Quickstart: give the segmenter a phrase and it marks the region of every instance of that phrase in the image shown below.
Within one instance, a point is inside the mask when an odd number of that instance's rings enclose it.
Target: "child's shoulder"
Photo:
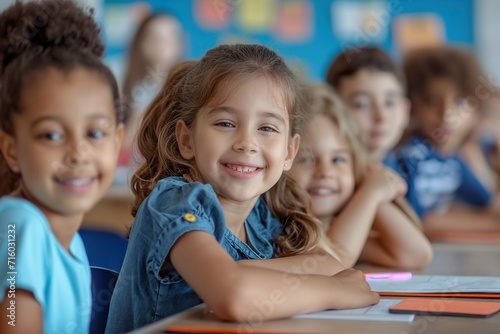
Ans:
[[[158,182],[149,196],[153,198],[161,197],[163,200],[166,197],[171,197],[177,201],[181,201],[187,197],[197,196],[197,195],[202,193],[207,196],[216,198],[216,194],[210,184],[204,184],[200,182],[189,182],[183,177],[177,176],[173,176],[162,179]]]
[[[182,177],[166,177],[159,181],[141,206],[144,209],[138,211],[138,215],[149,215],[158,212],[166,213],[171,212],[182,212],[191,209],[197,212],[203,212],[208,215],[212,214],[214,210],[222,212],[222,209],[217,198],[216,194],[211,185],[198,182],[189,182]]]
[[[8,196],[4,196],[0,198],[0,223],[0,245],[2,241],[1,235],[10,234],[15,234],[15,240],[23,240],[23,242],[18,244],[18,248],[23,247],[30,250],[26,254],[33,251],[33,257],[44,253],[47,246],[55,239],[48,220],[42,211],[32,203],[25,199]]]
[[[2,222],[22,224],[23,222],[27,223],[31,221],[36,220],[48,224],[47,220],[45,216],[34,204],[27,200],[20,198],[9,196],[0,197],[0,215]]]

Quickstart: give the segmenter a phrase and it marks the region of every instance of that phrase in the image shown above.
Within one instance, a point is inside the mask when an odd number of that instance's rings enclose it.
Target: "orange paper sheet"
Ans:
[[[390,313],[409,313],[419,315],[436,315],[459,316],[482,317],[488,317],[496,313],[500,310],[500,302],[471,301],[439,299],[417,298],[408,298],[388,309]]]

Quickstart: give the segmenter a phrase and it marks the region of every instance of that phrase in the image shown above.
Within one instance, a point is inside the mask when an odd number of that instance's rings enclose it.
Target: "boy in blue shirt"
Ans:
[[[413,51],[407,56],[404,63],[404,71],[408,81],[408,96],[412,103],[409,136],[395,152],[399,166],[399,171],[408,183],[407,198],[421,218],[431,213],[446,213],[454,202],[460,202],[471,206],[486,208],[493,203],[493,195],[464,162],[457,152],[470,135],[478,117],[478,103],[474,98],[480,72],[479,67],[473,57],[467,50],[443,46]],[[447,217],[440,215],[432,215],[436,217]]]

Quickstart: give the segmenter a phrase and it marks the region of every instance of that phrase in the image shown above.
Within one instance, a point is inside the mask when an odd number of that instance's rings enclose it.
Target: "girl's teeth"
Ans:
[[[253,167],[253,168],[248,167],[234,166],[229,165],[230,168],[234,170],[239,172],[243,172],[246,173],[255,171],[258,168]]]
[[[317,195],[326,195],[333,194],[334,192],[333,190],[329,189],[315,189],[310,191],[312,192],[310,193]]]
[[[88,183],[92,181],[92,178],[87,178],[83,179],[60,179],[60,182],[73,186],[77,186],[75,187],[81,186]]]

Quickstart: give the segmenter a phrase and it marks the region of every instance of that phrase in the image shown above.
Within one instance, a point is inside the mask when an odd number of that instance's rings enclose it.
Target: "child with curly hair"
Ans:
[[[0,333],[88,333],[92,306],[90,268],[82,240],[77,232],[85,214],[104,196],[112,182],[123,132],[120,116],[118,87],[113,74],[99,59],[104,50],[99,29],[92,16],[70,1],[47,0],[39,2],[16,3],[0,14],[0,176],[0,270],[9,276],[0,282],[1,295]]]

